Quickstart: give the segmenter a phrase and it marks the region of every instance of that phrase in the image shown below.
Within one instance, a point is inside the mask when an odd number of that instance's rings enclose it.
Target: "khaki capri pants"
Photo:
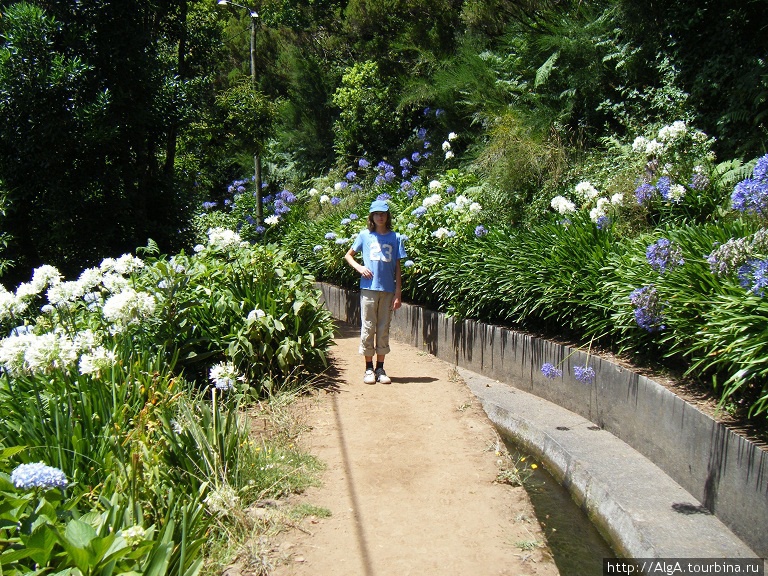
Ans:
[[[389,333],[392,314],[392,304],[394,297],[394,293],[375,290],[362,289],[361,294],[361,341],[359,353],[369,358],[375,355],[385,355],[390,352],[389,339]]]

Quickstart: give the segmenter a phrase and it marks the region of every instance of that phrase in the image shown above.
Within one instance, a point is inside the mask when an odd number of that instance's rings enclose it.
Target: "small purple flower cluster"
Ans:
[[[574,377],[579,381],[588,384],[592,383],[594,380],[596,375],[594,369],[590,366],[584,365],[586,366],[574,366],[573,370],[574,372]]]
[[[635,307],[634,314],[636,322],[639,326],[649,332],[661,331],[665,329],[664,320],[662,312],[662,308],[656,288],[652,285],[647,285],[633,291],[630,296],[630,303]]]
[[[597,218],[596,224],[597,230],[604,230],[610,227],[612,220],[607,216],[603,215]]]
[[[635,192],[635,196],[638,204],[643,205],[651,201],[656,192],[656,187],[651,184],[646,182],[636,188]]]
[[[684,260],[680,248],[669,240],[665,238],[661,238],[656,242],[648,246],[646,250],[646,258],[650,266],[657,272],[662,273],[684,264]]]
[[[724,244],[715,246],[712,252],[706,257],[712,273],[719,276],[724,276],[736,271],[749,260],[755,259],[754,254],[764,254],[768,249],[768,229],[762,228],[750,237],[738,238],[731,238]]]
[[[476,237],[480,238],[485,236],[488,234],[488,230],[482,225],[477,225],[474,232]]]
[[[763,297],[768,286],[768,259],[763,260],[751,259],[738,269],[738,275],[741,286],[749,292],[758,296]]]
[[[290,208],[289,204],[296,202],[296,197],[293,193],[286,189],[284,189],[275,196],[273,212],[275,215],[280,216],[289,212],[290,212]]]
[[[549,379],[555,379],[562,376],[562,370],[556,368],[553,364],[549,363],[544,363],[541,368],[541,371],[544,376]]]
[[[753,177],[745,179],[738,183],[735,187],[731,197],[732,205],[735,210],[746,213],[750,213],[762,216],[768,215],[768,154],[758,160],[753,170]]]

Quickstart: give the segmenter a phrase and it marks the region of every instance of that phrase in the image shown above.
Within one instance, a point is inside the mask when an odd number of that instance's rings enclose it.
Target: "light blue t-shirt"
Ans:
[[[398,233],[391,231],[385,234],[381,234],[364,229],[355,239],[351,248],[356,252],[362,252],[364,265],[374,274],[372,279],[361,277],[360,288],[394,293],[396,288],[395,276],[397,261],[407,257],[402,237]]]

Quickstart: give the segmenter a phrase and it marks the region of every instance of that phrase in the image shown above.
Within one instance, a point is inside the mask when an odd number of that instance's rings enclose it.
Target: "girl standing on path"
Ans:
[[[361,293],[361,337],[360,352],[365,358],[365,372],[363,380],[366,384],[382,383],[388,385],[391,381],[384,369],[385,355],[390,352],[389,339],[389,331],[393,311],[401,307],[401,269],[400,260],[407,257],[402,237],[392,230],[392,222],[387,201],[377,200],[371,204],[367,221],[367,230],[363,230],[355,239],[352,246],[344,257],[348,264],[361,275],[360,285]],[[354,255],[362,251],[363,266],[356,260]],[[373,364],[374,352],[377,357],[375,371]]]

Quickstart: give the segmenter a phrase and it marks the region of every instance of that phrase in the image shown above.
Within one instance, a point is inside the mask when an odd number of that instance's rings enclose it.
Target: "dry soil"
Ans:
[[[359,328],[339,323],[338,336],[332,351],[333,385],[317,392],[300,406],[310,427],[303,440],[306,448],[326,464],[321,487],[312,488],[298,497],[298,501],[330,510],[330,518],[307,517],[298,528],[279,535],[273,543],[275,576],[555,576],[559,575],[525,489],[496,482],[502,457],[496,432],[480,406],[451,365],[406,344],[394,342],[384,365],[393,382],[389,385],[362,383],[364,363],[358,352]]]

